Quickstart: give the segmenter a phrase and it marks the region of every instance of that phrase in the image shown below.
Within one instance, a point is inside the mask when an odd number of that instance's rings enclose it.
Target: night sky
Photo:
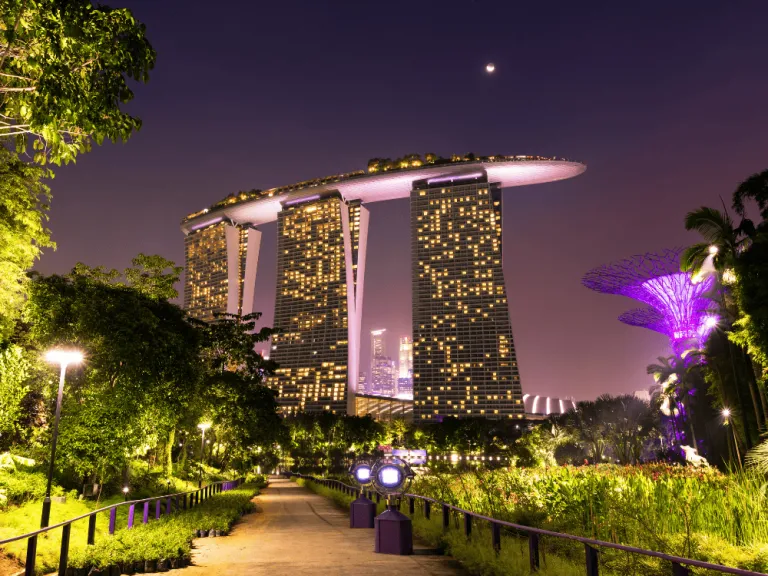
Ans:
[[[57,172],[50,223],[59,250],[47,253],[36,268],[45,273],[66,272],[77,262],[123,268],[137,252],[158,253],[183,264],[182,217],[239,190],[274,186],[364,168],[369,158],[417,153],[538,154],[586,162],[587,173],[569,181],[504,191],[504,267],[524,392],[585,398],[634,391],[651,385],[644,366],[670,349],[663,336],[619,323],[615,317],[636,304],[625,298],[592,293],[579,280],[591,268],[626,256],[691,243],[698,238],[683,229],[685,212],[704,204],[718,206],[746,176],[768,167],[767,1],[523,2],[501,1],[279,2],[176,0],[105,1],[108,5],[129,7],[145,25],[159,58],[148,85],[138,85],[129,110],[143,119],[144,127],[125,144],[104,145]],[[371,328],[388,329],[390,353],[396,354],[396,337],[411,332],[408,200],[372,204],[363,321],[364,343]],[[276,226],[264,226],[255,305],[270,325],[274,308]],[[497,66],[493,76],[483,70],[489,61]],[[365,345],[361,366],[367,366],[369,351]]]

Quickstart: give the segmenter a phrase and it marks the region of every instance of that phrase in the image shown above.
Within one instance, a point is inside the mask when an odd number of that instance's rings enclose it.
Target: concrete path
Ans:
[[[286,479],[272,479],[269,487],[255,500],[260,512],[245,516],[228,537],[197,539],[192,555],[194,565],[179,573],[184,576],[243,575],[297,576],[326,575],[373,576],[398,574],[412,574],[440,576],[457,576],[466,574],[453,559],[437,555],[392,556],[374,553],[373,530],[348,528],[348,515],[334,507],[331,502]]]

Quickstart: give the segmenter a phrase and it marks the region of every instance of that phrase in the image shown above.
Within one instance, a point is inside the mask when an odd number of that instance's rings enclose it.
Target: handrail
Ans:
[[[665,560],[679,566],[685,565],[708,569],[739,576],[766,576],[766,574],[706,562],[635,547],[588,538],[570,534],[556,532],[544,529],[521,525],[493,518],[462,509],[456,506],[441,502],[433,498],[420,495],[407,493],[403,497],[431,502],[439,505],[446,509],[456,511],[467,517],[474,518],[529,534],[544,535],[579,542],[592,547],[603,547]],[[351,490],[360,491],[359,487],[352,486],[335,479],[325,479],[296,473],[288,472],[288,476],[295,476],[316,481],[332,482]],[[538,542],[535,549],[538,556]]]
[[[161,514],[161,506],[160,501],[166,500],[165,516],[172,512],[171,499],[175,502],[177,512],[179,508],[179,497],[183,497],[183,508],[187,510],[187,496],[190,495],[190,507],[194,501],[196,506],[203,500],[218,493],[238,487],[244,481],[241,479],[212,482],[195,490],[162,495],[138,500],[124,501],[97,509],[73,518],[67,519],[59,523],[27,533],[0,540],[0,546],[24,539],[28,539],[27,554],[25,565],[25,576],[34,575],[37,549],[37,537],[42,534],[58,528],[63,528],[61,550],[58,575],[63,576],[66,570],[68,561],[69,535],[72,523],[89,517],[88,538],[88,545],[94,544],[96,524],[96,515],[102,512],[110,511],[109,535],[115,532],[116,514],[117,509],[122,506],[129,506],[128,528],[132,528],[134,523],[133,512],[137,504],[145,504],[144,511],[143,523],[147,523],[149,519],[147,504],[157,501],[155,518],[159,518]]]

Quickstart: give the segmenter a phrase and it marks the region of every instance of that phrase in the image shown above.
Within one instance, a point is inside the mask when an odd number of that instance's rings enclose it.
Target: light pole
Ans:
[[[198,428],[202,431],[201,445],[200,458],[200,464],[199,479],[198,488],[202,488],[202,480],[203,462],[204,454],[205,438],[205,434],[206,430],[210,428],[212,424],[205,422],[198,424]]]
[[[735,428],[731,424],[731,429],[733,437],[733,443],[735,448],[737,460],[740,469],[742,467],[736,434]],[[729,425],[729,419],[731,415],[731,412],[729,408],[724,408],[721,412],[724,419],[724,425],[727,426]]]
[[[52,478],[54,469],[56,446],[57,446],[58,426],[60,417],[66,369],[69,364],[79,364],[83,359],[83,355],[80,351],[74,350],[52,350],[46,353],[46,361],[60,365],[60,380],[58,390],[52,439],[52,444],[48,475],[46,492],[43,504],[41,523],[41,528],[47,527],[49,523],[51,504],[51,496]]]

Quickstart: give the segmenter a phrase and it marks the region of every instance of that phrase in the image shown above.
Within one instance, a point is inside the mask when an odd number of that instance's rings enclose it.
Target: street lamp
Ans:
[[[41,528],[47,527],[49,523],[51,504],[51,497],[52,477],[53,475],[59,423],[62,403],[66,369],[68,365],[81,363],[83,359],[82,352],[75,350],[64,350],[57,349],[46,352],[46,361],[60,365],[60,380],[58,390],[52,439],[51,455],[50,459],[45,498],[44,497],[41,524]]]
[[[731,426],[731,428],[733,439],[733,443],[736,451],[737,461],[741,469],[741,461],[736,434],[735,427]],[[721,414],[724,419],[724,425],[727,426],[729,425],[729,421],[731,414],[731,412],[729,408],[726,407],[722,409]]]
[[[205,438],[205,434],[206,430],[210,428],[211,424],[207,422],[202,423],[198,424],[198,428],[202,431],[201,446],[200,455],[200,464],[199,479],[198,488],[202,488],[202,480],[203,462],[204,454]]]
[[[124,501],[127,501],[128,494],[130,489],[129,488],[128,486],[124,486],[122,490],[122,491],[124,495]]]

